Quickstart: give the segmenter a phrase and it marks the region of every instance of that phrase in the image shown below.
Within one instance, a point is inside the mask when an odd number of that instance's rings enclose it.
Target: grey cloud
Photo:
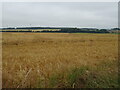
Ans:
[[[4,3],[3,6],[3,25],[4,27],[11,26],[15,27],[18,26],[29,26],[30,24],[33,26],[64,26],[83,27],[89,27],[104,28],[108,28],[117,27],[118,25],[117,20],[118,22],[118,4],[114,2],[104,3],[106,2],[98,3],[99,2],[93,3],[94,2],[86,3],[78,2],[72,3],[68,2],[58,3],[49,2],[51,3],[40,3],[42,2],[35,3],[37,2],[32,3],[28,2],[29,3],[22,2],[24,3]]]

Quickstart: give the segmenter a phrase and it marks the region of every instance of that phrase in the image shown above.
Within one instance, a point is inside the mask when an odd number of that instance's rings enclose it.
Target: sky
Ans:
[[[2,26],[5,27],[14,27],[33,26],[37,26],[54,27],[68,27],[89,28],[111,28],[118,27],[118,3],[116,2],[4,2],[2,8]]]

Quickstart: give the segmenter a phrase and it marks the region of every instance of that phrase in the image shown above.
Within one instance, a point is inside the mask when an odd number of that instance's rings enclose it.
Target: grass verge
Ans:
[[[100,64],[94,67],[84,66],[80,66],[82,67],[72,69],[68,72],[59,74],[53,75],[48,79],[47,86],[49,88],[118,88],[120,87],[118,81],[118,76],[117,67],[115,62],[111,61],[112,62],[103,62]]]

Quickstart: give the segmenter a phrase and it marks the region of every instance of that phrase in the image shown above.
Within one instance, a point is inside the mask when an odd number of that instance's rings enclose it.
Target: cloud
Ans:
[[[33,26],[64,26],[83,27],[88,27],[105,28],[109,28],[116,27],[119,25],[117,24],[118,18],[118,6],[117,2],[106,2],[108,3],[102,2],[103,3],[98,2],[94,3],[94,2],[87,3],[89,2],[82,3],[84,2],[73,3],[67,2],[59,2],[57,3],[53,2],[49,2],[45,3],[41,2],[35,3],[37,2],[29,2],[27,3],[23,2],[19,3],[11,2],[9,3],[7,2],[3,4],[3,25],[4,27],[11,26],[29,26],[30,24]]]

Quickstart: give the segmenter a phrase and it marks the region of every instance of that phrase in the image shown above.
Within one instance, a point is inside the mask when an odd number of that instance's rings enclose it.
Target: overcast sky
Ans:
[[[3,22],[3,27],[10,27],[29,26],[58,26],[77,27],[85,27],[104,28],[109,28],[118,27],[118,3],[116,2],[106,2],[108,3],[102,2],[95,2],[97,3],[91,2],[84,2],[86,3],[80,2],[74,2],[76,3],[70,2],[64,2],[62,3],[58,2],[56,3],[52,2],[46,3],[40,2],[36,3],[38,2],[20,2],[9,2],[11,3],[5,2],[7,3],[3,3],[3,9],[2,7],[3,13],[2,11],[3,17],[2,16]]]

